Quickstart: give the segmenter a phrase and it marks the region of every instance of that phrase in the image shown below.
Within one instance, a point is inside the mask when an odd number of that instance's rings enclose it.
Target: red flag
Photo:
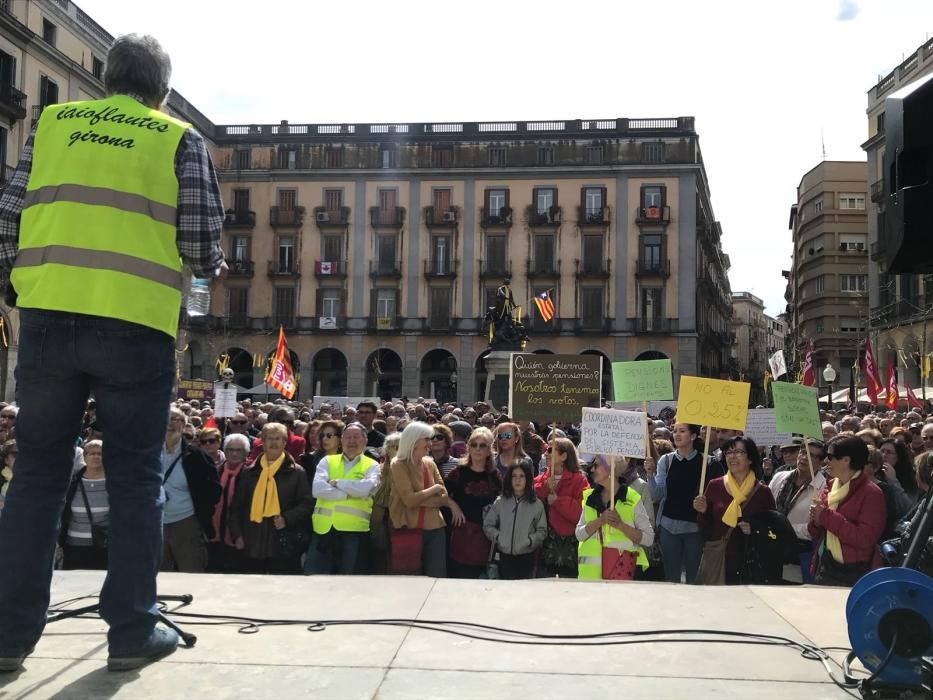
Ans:
[[[923,405],[922,403],[915,394],[909,385],[908,386],[905,381],[906,392],[907,396],[907,400],[909,407],[917,408],[918,409],[923,410]]]
[[[275,356],[265,380],[269,384],[278,390],[285,398],[290,399],[295,395],[296,389],[295,380],[283,327],[280,326],[280,333]]]
[[[812,356],[813,346],[813,340],[809,339],[807,345],[803,368],[802,386],[814,386],[816,382]]]
[[[887,386],[886,397],[886,406],[891,409],[895,409],[897,404],[898,396],[896,372],[892,361],[889,361],[886,373],[886,382]]]
[[[867,337],[864,344],[863,374],[865,375],[869,402],[873,405],[878,405],[878,397],[884,390],[872,350],[870,341]]]

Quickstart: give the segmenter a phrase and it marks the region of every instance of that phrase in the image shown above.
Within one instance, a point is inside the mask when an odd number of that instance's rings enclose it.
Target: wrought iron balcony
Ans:
[[[402,275],[402,271],[401,262],[397,260],[374,260],[370,262],[370,277],[375,278],[387,278],[400,279]]]
[[[670,276],[670,259],[658,260],[652,260],[638,259],[635,265],[635,277],[657,276],[666,278]]]
[[[872,202],[878,203],[884,200],[886,195],[885,180],[886,179],[882,178],[872,183],[870,190],[870,198]]]
[[[611,259],[601,260],[586,260],[582,261],[578,259],[575,262],[575,274],[578,279],[606,279],[610,277],[611,271]]]
[[[637,209],[636,216],[636,223],[643,224],[666,224],[670,223],[670,206],[664,206],[662,207],[641,207]]]
[[[607,226],[610,222],[610,211],[609,207],[593,208],[578,206],[577,221],[578,225],[582,227],[590,226],[603,227]]]
[[[276,261],[268,261],[268,276],[274,278],[300,278],[300,262],[296,261],[290,266],[283,265]]]
[[[526,217],[529,225],[538,228],[545,228],[549,227],[556,228],[560,226],[562,215],[562,210],[560,206],[554,205],[543,211],[538,210],[534,204],[526,206]]]
[[[526,274],[529,279],[536,278],[559,278],[561,273],[561,261],[550,259],[528,259],[526,263]]]
[[[444,209],[437,208],[431,205],[424,207],[424,218],[426,226],[431,227],[453,227],[458,224],[460,217],[460,208],[455,206],[448,207]]]
[[[613,319],[601,316],[590,318],[580,317],[575,320],[574,327],[574,331],[578,333],[589,333],[608,334],[612,329],[612,323]]]
[[[494,228],[499,227],[508,229],[512,226],[512,211],[511,207],[501,207],[496,211],[491,211],[481,207],[481,213],[480,220],[482,228]]]
[[[5,82],[0,84],[0,114],[14,120],[18,120],[25,119],[27,115],[26,104],[26,94],[17,89],[10,84]]]
[[[670,318],[656,317],[649,317],[643,316],[629,319],[636,333],[647,334],[667,334],[676,329],[676,325]]]
[[[511,259],[507,260],[485,260],[479,259],[479,274],[480,278],[503,278],[507,277],[511,278],[512,274],[512,263]]]
[[[370,215],[371,223],[374,228],[387,228],[398,229],[404,224],[405,216],[405,207],[388,207],[386,208],[375,206],[370,208]]]
[[[347,275],[347,261],[344,260],[340,261],[315,261],[314,276],[319,279],[336,278],[345,278]]]
[[[228,260],[228,277],[251,278],[254,276],[254,262],[250,260]]]
[[[349,223],[351,211],[350,207],[342,206],[335,210],[330,210],[323,206],[318,206],[313,209],[314,218],[315,222],[319,229],[323,229],[329,227],[346,227]]]
[[[303,206],[297,205],[292,209],[283,209],[277,205],[270,208],[270,222],[273,227],[298,227],[302,226],[304,220],[305,210]]]
[[[433,258],[424,260],[424,276],[427,278],[456,278],[459,265],[459,259],[437,258]]]
[[[249,210],[243,210],[227,209],[225,213],[223,228],[251,228],[255,227],[256,219],[255,211]]]
[[[392,315],[390,316],[371,316],[369,322],[369,331],[378,333],[381,332],[394,332],[400,327],[400,317],[397,315]]]

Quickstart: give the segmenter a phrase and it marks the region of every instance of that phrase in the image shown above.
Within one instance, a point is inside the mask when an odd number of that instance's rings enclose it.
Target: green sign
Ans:
[[[817,388],[788,382],[775,381],[770,384],[772,388],[775,410],[776,431],[801,434],[806,437],[814,437],[822,440],[822,429],[817,404]]]
[[[619,402],[647,401],[658,400],[670,400],[674,399],[672,379],[672,362],[668,359],[654,360],[619,362],[612,362],[612,373],[614,393],[614,401]]]
[[[520,353],[512,353],[510,360],[509,404],[511,417],[515,420],[528,419],[545,425],[555,421],[577,423],[582,420],[582,408],[601,408],[601,357],[590,355],[563,355]]]

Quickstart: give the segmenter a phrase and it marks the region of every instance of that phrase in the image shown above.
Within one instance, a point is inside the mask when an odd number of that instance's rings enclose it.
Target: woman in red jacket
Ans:
[[[566,438],[558,438],[549,444],[545,453],[546,470],[534,479],[535,494],[546,504],[548,533],[541,550],[541,564],[548,575],[569,578],[577,578],[577,543],[575,529],[582,511],[582,494],[589,486],[587,479],[580,470],[576,449],[572,441]]]
[[[869,455],[868,448],[862,440],[856,436],[840,435],[828,444],[826,455],[832,477],[826,481],[817,500],[811,507],[808,529],[814,541],[822,540],[818,549],[819,557],[816,563],[816,583],[824,585],[851,586],[864,574],[880,565],[879,540],[884,530],[886,518],[885,498],[882,492],[863,471]]]

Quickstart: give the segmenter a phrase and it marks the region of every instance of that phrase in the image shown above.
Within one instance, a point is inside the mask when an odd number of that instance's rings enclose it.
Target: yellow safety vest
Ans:
[[[35,133],[33,159],[21,218],[18,255],[11,276],[20,307],[71,312],[120,319],[176,335],[182,288],[181,262],[176,243],[178,184],[174,164],[179,143],[190,125],[150,108],[123,94],[99,100],[50,105],[42,113]]]
[[[320,535],[327,534],[332,528],[342,532],[369,532],[373,501],[372,497],[364,498],[348,497],[342,500],[317,499],[312,518],[313,531]],[[378,463],[363,453],[349,472],[344,472],[343,455],[339,454],[325,457],[328,469],[328,479],[362,480],[369,469]]]
[[[620,530],[607,525],[602,528],[602,544],[597,533],[578,543],[578,578],[602,580],[602,546],[615,542],[623,542],[628,544],[622,549],[634,552],[637,558],[637,565],[646,570],[650,564],[643,548],[630,541]],[[616,511],[625,524],[635,528],[634,512],[636,506],[640,500],[640,496],[636,490],[630,487],[626,492],[626,497],[624,501],[617,500],[615,504]],[[588,489],[583,492],[583,511],[586,524],[595,520],[599,517],[595,508],[587,505],[587,500],[594,489]]]

